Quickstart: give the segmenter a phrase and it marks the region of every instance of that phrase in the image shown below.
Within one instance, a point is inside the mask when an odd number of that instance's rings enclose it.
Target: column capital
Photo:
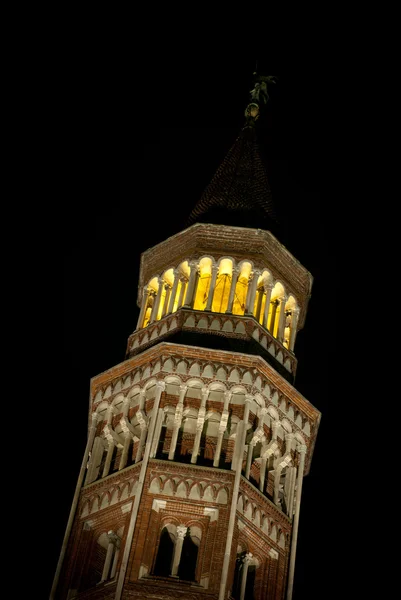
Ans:
[[[287,433],[285,436],[285,440],[288,441],[292,441],[294,439],[295,435],[294,433]]]
[[[92,425],[97,425],[99,418],[100,415],[96,412],[93,412],[91,416]]]
[[[301,454],[305,455],[307,451],[307,446],[304,444],[299,444],[297,447],[297,451]]]
[[[251,394],[246,394],[245,397],[245,403],[250,403],[253,399],[254,401],[254,396]]]
[[[260,418],[264,417],[267,413],[267,408],[265,407],[260,407],[259,411],[258,412],[258,417]]]
[[[273,280],[269,280],[265,282],[264,283],[264,288],[267,293],[267,290],[272,290],[274,288],[274,284]]]
[[[164,391],[166,387],[166,385],[165,381],[158,380],[156,384],[156,387],[162,391]]]
[[[278,552],[273,549],[271,549],[270,548],[269,555],[272,559],[277,560],[279,555],[278,556]]]
[[[109,530],[107,533],[107,537],[108,537],[110,543],[115,544],[119,541],[119,537],[117,535],[113,530]]]
[[[178,525],[180,526],[177,526],[177,533],[178,539],[184,539],[185,536],[188,529],[188,527],[182,525]]]
[[[227,401],[229,402],[231,398],[232,394],[231,390],[228,390],[224,392],[224,397],[226,402]]]
[[[180,392],[182,393],[184,392],[185,394],[188,388],[188,385],[186,384],[180,384],[179,389],[180,387]]]
[[[180,275],[181,273],[181,271],[179,267],[177,267],[173,269],[173,272],[175,277]]]
[[[193,268],[197,268],[199,264],[199,260],[197,259],[190,259],[192,260],[188,261],[188,264],[191,269]]]
[[[253,554],[249,552],[244,557],[243,561],[244,563],[249,565],[252,562],[253,558]]]
[[[202,397],[202,401],[205,397],[205,402],[207,399],[210,391],[208,387],[202,387],[201,391]]]

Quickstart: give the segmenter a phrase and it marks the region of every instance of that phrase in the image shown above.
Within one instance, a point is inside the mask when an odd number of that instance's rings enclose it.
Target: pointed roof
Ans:
[[[237,225],[239,226],[268,227],[277,221],[270,187],[265,166],[261,158],[257,135],[257,124],[261,106],[267,102],[268,96],[266,92],[262,94],[256,83],[255,89],[251,91],[251,102],[245,111],[246,123],[236,140],[192,211],[187,222],[187,227],[197,222],[207,222]]]

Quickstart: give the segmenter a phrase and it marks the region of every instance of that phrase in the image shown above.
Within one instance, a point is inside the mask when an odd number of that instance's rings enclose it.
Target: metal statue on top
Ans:
[[[260,114],[260,106],[266,104],[269,98],[268,89],[268,85],[276,83],[276,76],[268,76],[260,75],[256,72],[254,72],[255,82],[254,87],[250,92],[251,101],[246,108],[245,115],[248,126],[254,126]]]

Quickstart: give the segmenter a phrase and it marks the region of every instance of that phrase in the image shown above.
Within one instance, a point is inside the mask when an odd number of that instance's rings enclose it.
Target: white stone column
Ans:
[[[253,440],[248,444],[247,459],[245,474],[245,477],[249,480],[250,470],[252,463],[253,453],[255,445],[251,443]]]
[[[164,417],[164,410],[161,408],[159,408],[158,413],[155,429],[154,437],[151,448],[150,454],[150,458],[154,458],[155,457],[157,453],[160,436]]]
[[[140,313],[138,319],[137,325],[137,329],[139,329],[143,327],[143,323],[145,314],[146,307],[148,302],[149,293],[149,289],[146,285],[143,290],[142,297],[142,301]]]
[[[50,594],[49,600],[54,600],[56,591],[65,554],[71,531],[78,502],[81,488],[86,471],[89,453],[93,445],[99,415],[96,413],[92,413],[91,418],[91,425],[85,450],[80,470],[72,503],[60,554],[56,569]]]
[[[291,475],[289,487],[288,498],[288,502],[287,513],[290,518],[292,518],[293,514],[293,507],[294,497],[296,478],[297,471],[296,467],[290,467],[291,471]]]
[[[124,445],[120,460],[119,466],[119,470],[124,469],[127,463],[129,447],[132,439],[132,435],[129,429],[122,427],[123,431],[124,439]],[[129,411],[129,405],[130,401],[129,398],[125,398],[123,404],[123,417],[120,421],[125,422]]]
[[[294,579],[295,563],[296,549],[298,533],[301,497],[303,478],[305,458],[307,447],[303,444],[298,447],[300,458],[298,471],[297,490],[295,512],[293,521],[292,536],[290,557],[288,581],[286,600],[292,600],[293,584]]]
[[[166,315],[169,302],[171,288],[169,284],[167,283],[166,282],[164,286],[165,292],[165,297],[162,311],[161,318],[162,318]]]
[[[156,319],[157,321],[157,316],[159,309],[161,299],[162,295],[162,287],[164,284],[164,280],[160,277],[158,277],[158,289],[154,302],[151,313],[150,319],[150,323],[153,323]]]
[[[247,553],[244,558],[243,561],[243,566],[241,582],[240,599],[240,600],[244,600],[245,598],[246,584],[249,565],[252,561],[253,557],[252,553]]]
[[[284,295],[280,300],[280,306],[279,321],[277,337],[278,341],[282,343],[284,338],[285,316],[285,305],[287,301],[287,299]]]
[[[250,286],[250,290],[248,290],[247,299],[247,303],[245,309],[245,314],[253,314],[253,309],[254,305],[257,286],[260,273],[258,270],[254,270],[252,280]]]
[[[234,528],[236,520],[236,516],[241,470],[242,460],[239,460],[235,476],[232,495],[228,528],[223,565],[222,570],[220,587],[218,600],[226,600],[226,585],[230,560],[232,543]],[[246,394],[245,401],[245,408],[243,421],[245,425],[242,430],[241,441],[241,446],[242,456],[245,447],[246,431],[246,425],[249,419],[249,413],[251,398],[252,397]]]
[[[146,445],[139,475],[138,485],[130,518],[119,575],[114,600],[121,600],[122,591],[128,564],[128,560],[131,549],[134,532],[138,513],[139,505],[141,500],[146,472],[148,466],[150,450],[153,439],[154,433],[159,407],[161,395],[164,390],[166,385],[164,381],[158,381],[156,385],[156,394],[152,413],[149,426],[149,433],[146,441]]]
[[[266,470],[267,459],[262,457],[260,467],[259,487],[259,489],[263,494],[264,492],[264,486],[265,482]]]
[[[229,415],[228,409],[230,400],[233,392],[227,391],[224,394],[224,407],[219,425],[218,435],[215,453],[213,465],[214,467],[218,467],[219,465],[222,443],[225,431],[226,431]]]
[[[177,289],[179,281],[180,276],[180,272],[179,269],[174,269],[174,280],[169,302],[167,314],[168,314],[172,313],[176,296]]]
[[[259,488],[261,492],[264,492],[264,488],[265,476],[267,460],[278,448],[277,438],[278,434],[278,430],[280,426],[280,421],[277,420],[273,422],[271,427],[272,431],[272,436],[271,440],[267,446],[267,448],[264,448],[261,454],[262,462],[261,460],[260,475]]]
[[[235,296],[235,292],[236,286],[240,272],[239,268],[238,267],[234,268],[233,268],[231,285],[228,303],[228,307],[227,308],[226,313],[231,314],[232,314],[234,300]]]
[[[145,397],[145,390],[141,390],[139,396],[139,408],[136,413],[136,417],[138,422],[140,426],[141,433],[136,455],[135,460],[135,464],[141,460],[143,448],[146,442],[147,433],[148,427],[148,420],[146,416],[144,411]]]
[[[298,319],[300,310],[299,307],[296,307],[292,309],[291,323],[290,329],[289,350],[293,352],[294,350],[296,336]]]
[[[198,262],[196,261],[190,261],[189,265],[190,267],[190,275],[185,300],[184,307],[192,308],[194,299],[194,292],[197,274]]]
[[[176,448],[178,433],[181,426],[183,414],[183,403],[186,392],[188,386],[183,383],[180,387],[180,394],[178,404],[177,403],[174,419],[174,423],[172,436],[168,458],[170,460],[174,460],[174,456]]]
[[[215,290],[217,276],[218,272],[218,268],[217,265],[212,265],[212,277],[210,286],[209,291],[207,303],[205,310],[207,311],[211,311],[212,303]]]
[[[180,524],[177,528],[177,537],[175,545],[174,552],[172,567],[172,575],[177,576],[180,561],[181,557],[183,542],[188,528]]]
[[[269,282],[264,285],[266,296],[266,300],[262,325],[265,329],[267,329],[268,317],[270,305],[272,291],[274,286],[273,282]]]
[[[206,403],[209,393],[209,388],[202,388],[202,394],[201,405],[198,414],[196,429],[196,434],[193,447],[191,461],[192,464],[196,464],[198,455],[201,438],[202,433],[205,420],[206,408]]]
[[[108,580],[109,576],[110,568],[113,555],[115,547],[115,544],[117,536],[113,531],[109,531],[107,535],[108,535],[109,541],[107,550],[106,557],[100,582]]]
[[[181,307],[183,303],[183,301],[185,286],[187,280],[185,276],[181,274],[180,279],[181,285],[178,302],[177,305],[177,309]]]
[[[120,543],[121,543],[120,539],[116,536],[115,547],[113,562],[110,574],[110,579],[114,579],[116,572],[120,550]]]
[[[286,447],[285,455],[281,457],[275,469],[274,494],[273,502],[279,507],[280,505],[279,493],[280,489],[280,483],[282,470],[290,465],[292,461],[291,448],[294,437],[294,433],[288,433],[285,435]]]

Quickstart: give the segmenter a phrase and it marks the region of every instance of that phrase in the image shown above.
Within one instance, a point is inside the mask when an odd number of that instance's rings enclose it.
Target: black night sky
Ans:
[[[58,379],[61,384],[58,402],[66,408],[57,417],[58,454],[50,458],[60,473],[54,482],[54,501],[57,508],[49,531],[48,584],[49,590],[57,562],[86,440],[90,378],[124,360],[127,338],[135,329],[139,311],[136,303],[140,253],[184,228],[188,215],[239,133],[253,83],[254,59],[198,61],[195,71],[161,66],[156,72],[139,71],[122,79],[109,105],[103,102],[102,109],[87,102],[71,135],[77,135],[75,151],[64,168],[64,186],[66,197],[62,219],[65,233],[61,242],[64,262],[64,330],[62,334],[63,352],[58,361]],[[329,561],[332,532],[333,501],[329,497],[337,487],[331,479],[331,450],[334,414],[330,374],[331,351],[336,334],[334,317],[330,324],[328,317],[332,311],[331,290],[335,259],[331,242],[332,220],[327,207],[328,182],[326,164],[331,154],[327,137],[330,116],[327,106],[325,82],[317,73],[306,85],[303,74],[283,75],[278,74],[266,111],[261,141],[276,210],[280,217],[280,229],[274,234],[312,274],[314,281],[305,327],[298,335],[295,351],[299,363],[295,386],[322,414],[311,470],[304,481],[295,575],[294,600],[322,598],[321,586],[334,571]],[[97,141],[108,143],[104,156],[90,153]],[[275,72],[266,61],[259,60],[259,71],[268,75]],[[102,82],[99,93],[107,86]]]

